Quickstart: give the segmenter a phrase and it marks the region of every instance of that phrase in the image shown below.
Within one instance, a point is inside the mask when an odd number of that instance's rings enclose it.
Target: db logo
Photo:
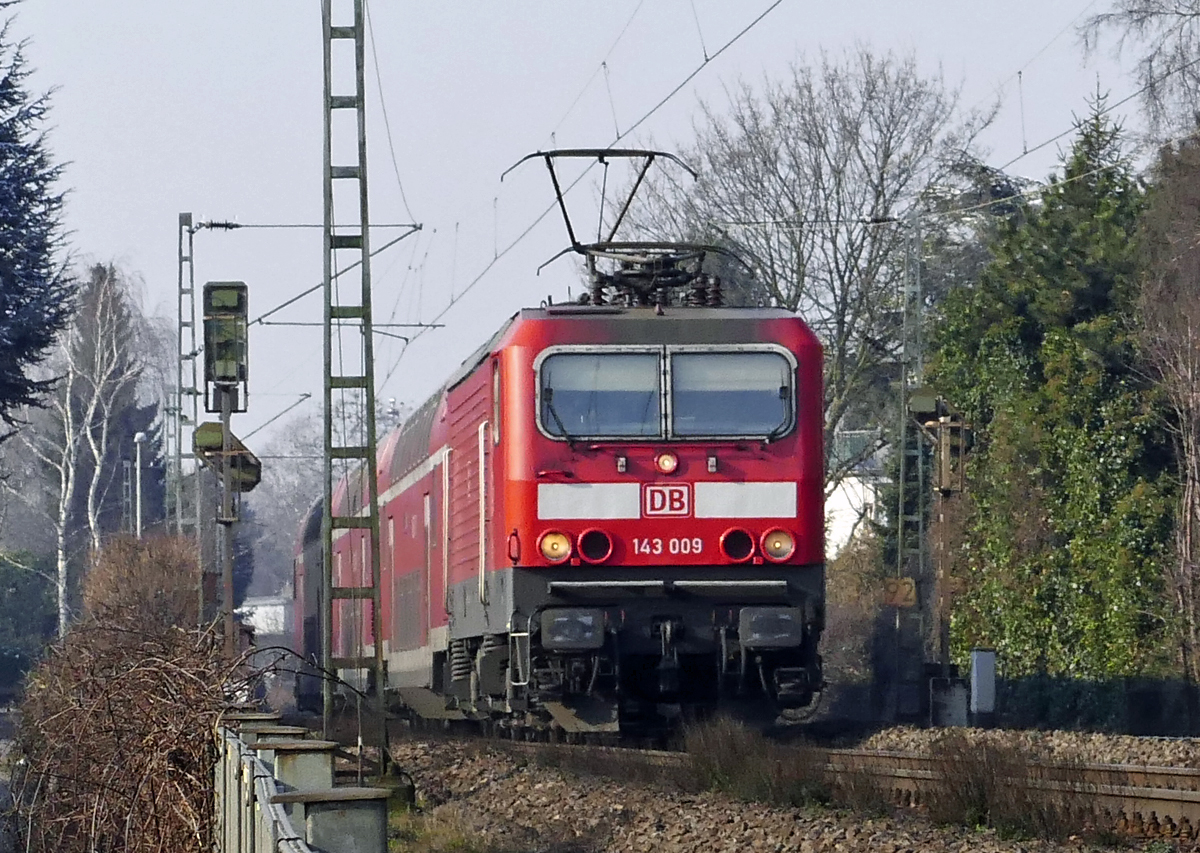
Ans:
[[[643,516],[687,516],[691,513],[690,498],[691,494],[689,485],[645,485],[643,489]]]

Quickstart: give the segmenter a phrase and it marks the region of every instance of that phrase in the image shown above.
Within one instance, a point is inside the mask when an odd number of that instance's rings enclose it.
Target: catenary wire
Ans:
[[[633,124],[611,142],[608,147],[614,146],[644,123],[666,104],[707,66],[742,38],[781,4],[784,0],[776,0],[772,4],[701,63],[664,97]],[[478,274],[429,321],[435,323],[443,317],[494,268],[496,264],[529,235],[558,205],[556,201],[551,204],[484,266]],[[394,374],[408,349],[407,344],[389,368],[382,381],[377,384],[381,389]],[[563,189],[564,198],[590,171],[590,165],[572,182]],[[427,329],[422,328],[413,335],[409,345],[419,339]]]
[[[562,116],[550,132],[550,137],[553,138],[557,131],[569,116],[605,66],[605,64],[621,41],[642,7],[646,0],[639,0],[636,6],[618,35],[605,54],[600,63],[590,76]]]
[[[382,116],[392,164],[401,199],[407,214],[410,218],[415,219],[408,202],[401,177],[386,104],[373,29],[369,1],[364,0],[364,10],[367,34],[369,39],[377,87],[379,95]]]
[[[1099,111],[1097,115],[1105,115],[1120,107],[1144,93],[1164,80],[1172,76],[1200,63],[1200,56],[1156,77],[1123,98]],[[1073,126],[1027,150],[998,167],[999,171],[1003,171],[1026,156],[1050,145],[1073,132],[1077,126]]]

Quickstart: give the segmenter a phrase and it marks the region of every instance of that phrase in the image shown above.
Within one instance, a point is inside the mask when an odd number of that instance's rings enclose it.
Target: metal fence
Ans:
[[[219,853],[385,853],[389,789],[334,786],[334,760],[337,743],[305,738],[303,728],[233,721],[217,731],[218,760],[214,769],[215,795],[215,841]]]

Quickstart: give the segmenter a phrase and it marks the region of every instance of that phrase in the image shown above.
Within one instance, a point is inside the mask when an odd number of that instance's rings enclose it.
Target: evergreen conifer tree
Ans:
[[[25,56],[25,43],[13,41],[11,19],[0,28],[0,418],[10,429],[0,434],[0,441],[13,435],[22,407],[36,405],[53,384],[53,378],[37,378],[31,372],[46,356],[57,333],[65,326],[71,314],[73,287],[60,258],[56,257],[63,244],[61,225],[63,194],[55,188],[63,168],[51,160],[43,127],[49,104],[47,95],[32,95],[26,88],[30,71]]]

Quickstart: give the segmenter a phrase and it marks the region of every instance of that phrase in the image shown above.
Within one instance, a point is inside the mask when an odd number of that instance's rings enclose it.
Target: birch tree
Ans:
[[[30,408],[24,414],[31,428],[20,431],[17,442],[27,463],[9,453],[8,466],[16,469],[3,484],[10,494],[42,514],[53,530],[59,632],[64,632],[69,624],[72,572],[84,552],[100,550],[106,535],[119,529],[122,509],[119,491],[124,471],[122,461],[132,458],[134,432],[148,430],[155,406],[139,406],[138,395],[147,338],[142,329],[144,322],[128,280],[113,265],[92,265],[80,290],[78,310],[45,366],[47,376],[57,378],[43,412]]]
[[[18,444],[27,451],[30,464],[22,466],[15,478],[12,471],[2,482],[10,493],[33,509],[42,513],[53,531],[58,636],[64,636],[70,622],[69,583],[76,528],[71,510],[78,488],[78,462],[82,442],[76,412],[71,403],[78,376],[65,369],[44,412],[25,412],[30,427],[18,433]],[[47,365],[52,369],[59,363],[64,363],[65,340]]]

